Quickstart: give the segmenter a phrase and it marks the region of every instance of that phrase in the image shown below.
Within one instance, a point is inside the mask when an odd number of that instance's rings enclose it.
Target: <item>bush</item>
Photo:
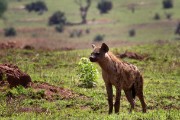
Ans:
[[[108,13],[108,11],[112,9],[113,6],[111,1],[107,0],[100,0],[102,1],[98,3],[97,7],[99,10],[101,14]]]
[[[7,37],[16,36],[16,30],[12,27],[8,28],[5,28],[4,31],[4,35]]]
[[[157,12],[154,16],[154,20],[159,20],[160,18],[160,16]]]
[[[131,29],[130,31],[129,29],[129,35],[130,37],[134,37],[136,34],[136,33],[135,29]]]
[[[99,42],[104,40],[105,35],[99,35],[101,34],[97,35],[96,35],[94,39],[94,41]]]
[[[171,13],[165,13],[167,19],[171,20],[173,14]]]
[[[166,9],[173,8],[173,0],[163,0],[162,5],[163,3],[163,8]]]
[[[36,1],[38,2],[33,2],[26,5],[25,4],[25,9],[30,12],[32,11],[39,12],[41,14],[45,11],[49,10],[48,9],[45,3],[46,2],[40,1]]]
[[[60,11],[58,11],[54,13],[49,19],[49,25],[56,25],[60,24],[65,25],[66,23],[66,18],[64,13]]]
[[[77,69],[78,73],[78,77],[81,83],[80,86],[83,87],[87,88],[91,88],[95,86],[96,86],[96,81],[98,76],[98,72],[94,65],[90,62],[88,58],[81,58],[79,63],[78,64],[78,71]]]

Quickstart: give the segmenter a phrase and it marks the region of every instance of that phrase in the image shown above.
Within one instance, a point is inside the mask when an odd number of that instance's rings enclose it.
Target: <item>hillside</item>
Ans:
[[[65,13],[67,20],[71,22],[76,23],[81,21],[79,7],[73,0],[63,0],[59,1],[49,0],[44,0],[48,7],[48,11],[41,15],[34,12],[28,12],[23,8],[26,4],[31,2],[31,0],[22,0],[19,2],[15,0],[9,0],[9,5],[8,10],[5,15],[8,20],[4,23],[1,19],[0,22],[1,29],[0,36],[0,41],[4,41],[11,40],[15,41],[22,46],[25,44],[28,44],[38,48],[63,49],[64,47],[74,49],[85,48],[89,48],[89,46],[97,35],[104,35],[104,41],[112,46],[129,45],[135,44],[151,43],[158,40],[169,40],[174,41],[175,39],[179,39],[179,35],[174,35],[175,30],[180,18],[180,16],[178,12],[180,8],[180,1],[174,0],[174,7],[171,9],[163,9],[162,4],[162,0],[153,0],[149,1],[145,0],[134,0],[133,2],[129,0],[113,0],[113,7],[111,11],[107,14],[100,14],[97,8],[97,1],[93,0],[90,8],[88,12],[87,18],[88,24],[84,25],[80,25],[70,26],[66,27],[64,33],[59,33],[54,30],[54,27],[48,26],[48,20],[51,15],[55,12],[59,10]],[[14,27],[17,31],[17,36],[13,38],[4,38],[2,29],[10,26]],[[70,37],[74,31],[81,31],[82,35],[79,37]],[[134,29],[136,33],[134,37],[129,37],[129,31]],[[155,13],[160,16],[160,20],[154,20]],[[171,15],[171,19],[167,19],[166,17],[167,13]],[[136,9],[133,13],[131,9],[132,5]],[[90,31],[87,35],[86,30]]]

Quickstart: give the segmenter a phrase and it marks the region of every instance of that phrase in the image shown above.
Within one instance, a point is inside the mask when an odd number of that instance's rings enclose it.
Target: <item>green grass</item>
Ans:
[[[118,115],[114,114],[110,115],[107,114],[108,110],[105,87],[101,76],[100,74],[97,83],[97,87],[89,89],[78,87],[79,81],[77,78],[77,72],[76,67],[81,57],[87,57],[91,54],[91,50],[83,50],[67,51],[63,52],[59,51],[21,50],[5,50],[0,52],[1,58],[0,62],[3,63],[9,62],[18,65],[22,70],[27,72],[31,76],[33,81],[41,81],[49,83],[58,86],[70,89],[79,94],[86,96],[88,98],[80,98],[76,97],[72,99],[64,99],[60,100],[48,101],[44,99],[34,99],[27,97],[26,99],[16,98],[10,103],[6,105],[6,99],[5,95],[10,88],[6,88],[7,90],[0,93],[1,100],[0,103],[0,119],[18,119],[22,120],[29,119],[36,119],[40,120],[47,119],[95,119],[113,119],[117,120],[122,119],[134,120],[145,119],[152,119],[159,120],[170,119],[174,120],[180,118],[179,109],[180,111],[180,88],[179,90],[180,84],[180,51],[180,44],[177,42],[167,42],[163,44],[153,44],[130,47],[114,48],[110,50],[116,53],[124,52],[125,50],[137,52],[143,54],[149,54],[149,59],[143,61],[139,61],[125,58],[125,60],[138,66],[143,74],[144,78],[144,89],[145,99],[147,103],[148,107],[148,112],[144,114],[141,111],[141,107],[140,102],[136,99],[136,105],[135,109],[132,114],[128,114],[129,104],[125,97],[123,92],[121,100],[120,114]],[[19,112],[18,108],[29,107],[46,109],[43,113],[34,112]],[[26,90],[23,90],[19,92],[28,94]],[[101,73],[99,66],[96,66],[100,73]]]

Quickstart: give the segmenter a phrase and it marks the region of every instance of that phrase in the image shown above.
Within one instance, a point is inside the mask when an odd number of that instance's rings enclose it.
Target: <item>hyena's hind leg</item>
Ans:
[[[131,90],[124,90],[126,97],[129,102],[131,106],[129,113],[130,112],[131,113],[134,108],[135,104],[133,97],[132,92]]]
[[[144,99],[143,90],[143,80],[142,76],[140,76],[136,86],[137,87],[136,90],[137,95],[141,103],[142,107],[142,112],[145,113],[146,113],[146,104]]]

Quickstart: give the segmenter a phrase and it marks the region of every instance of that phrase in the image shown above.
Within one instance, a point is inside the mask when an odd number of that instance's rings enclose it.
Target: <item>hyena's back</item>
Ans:
[[[134,88],[135,87],[143,81],[142,78],[142,77],[139,71],[136,66],[133,65],[116,59],[113,59],[113,57],[111,53],[108,53],[109,57],[112,62],[108,62],[112,64],[109,65],[109,70],[107,71],[102,70],[104,71],[102,71],[104,80],[106,81],[104,82],[109,82],[113,85],[117,87],[120,87],[125,90],[130,89],[131,89],[134,84],[135,84]]]

